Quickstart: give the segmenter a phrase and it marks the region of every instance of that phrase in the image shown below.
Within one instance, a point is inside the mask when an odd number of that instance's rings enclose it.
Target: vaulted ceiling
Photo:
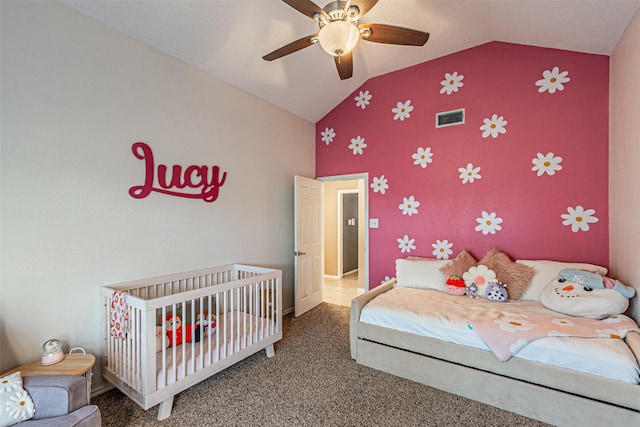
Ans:
[[[310,121],[315,123],[369,78],[417,64],[491,41],[501,41],[599,54],[609,55],[640,5],[640,0],[380,0],[362,19],[359,23],[381,23],[416,29],[430,33],[429,42],[421,47],[391,45],[361,41],[353,52],[354,71],[352,79],[340,80],[333,59],[317,44],[271,62],[261,59],[264,55],[290,42],[318,32],[318,23],[279,0],[57,0],[69,7],[217,77],[226,82]]]

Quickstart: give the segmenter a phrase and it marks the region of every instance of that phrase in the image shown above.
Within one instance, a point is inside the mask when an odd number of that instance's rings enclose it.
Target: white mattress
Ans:
[[[370,324],[389,328],[489,351],[488,347],[476,333],[468,327],[468,322],[493,314],[511,311],[516,304],[524,310],[531,313],[542,312],[546,310],[538,301],[524,301],[499,303],[480,299],[471,300],[467,297],[453,296],[436,290],[396,287],[367,303],[361,312],[360,321]],[[640,368],[632,352],[622,339],[555,337],[548,337],[535,340],[516,353],[514,357],[606,377],[634,384],[640,383]]]
[[[219,316],[217,320],[217,330],[212,334],[208,334],[202,338],[200,342],[194,343],[184,343],[175,347],[169,347],[165,349],[166,360],[163,367],[163,351],[156,352],[157,390],[180,379],[215,363],[276,333],[275,322],[266,318],[254,316],[243,312],[234,311]],[[187,361],[185,369],[185,360]]]

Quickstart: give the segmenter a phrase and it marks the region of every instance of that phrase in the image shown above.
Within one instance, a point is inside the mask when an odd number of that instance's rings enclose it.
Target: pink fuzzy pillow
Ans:
[[[455,258],[440,269],[440,271],[446,279],[452,276],[458,276],[460,277],[472,267],[478,265],[478,261],[470,254],[466,250],[462,250]]]
[[[496,249],[493,249],[486,253],[479,263],[485,265],[496,273],[497,280],[503,284],[507,285],[507,291],[510,300],[519,300],[528,288],[536,272],[534,268],[514,262],[505,254]]]

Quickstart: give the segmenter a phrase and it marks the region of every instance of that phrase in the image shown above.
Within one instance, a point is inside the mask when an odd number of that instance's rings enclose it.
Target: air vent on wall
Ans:
[[[455,125],[464,124],[465,120],[465,109],[464,108],[445,112],[436,113],[436,128],[451,126]]]

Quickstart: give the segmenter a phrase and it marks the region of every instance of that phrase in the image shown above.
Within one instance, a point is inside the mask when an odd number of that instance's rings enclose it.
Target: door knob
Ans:
[[[305,255],[306,255],[306,253],[297,251],[295,251],[294,254],[294,256]]]

